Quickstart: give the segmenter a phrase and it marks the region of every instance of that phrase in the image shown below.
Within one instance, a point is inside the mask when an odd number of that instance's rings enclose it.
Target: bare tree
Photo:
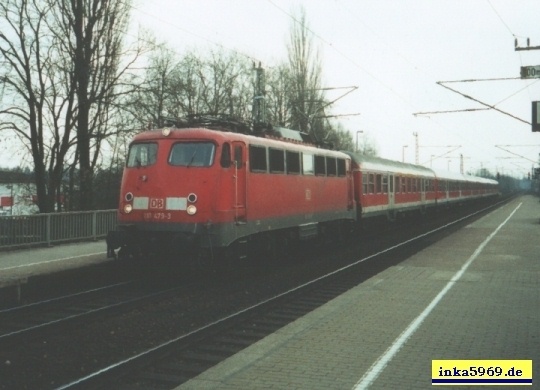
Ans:
[[[368,156],[378,156],[379,153],[378,150],[377,144],[374,138],[369,134],[364,133],[360,140],[357,152]]]
[[[148,57],[148,64],[141,79],[139,88],[132,94],[126,97],[124,104],[134,118],[140,128],[151,127],[161,127],[164,125],[163,118],[171,116],[175,118],[178,107],[174,107],[173,103],[178,92],[175,87],[175,81],[178,77],[179,67],[179,61],[175,53],[163,45],[155,47]]]
[[[105,139],[115,133],[110,113],[118,108],[116,102],[120,94],[130,92],[130,87],[121,84],[123,77],[140,52],[137,48],[128,57],[123,49],[122,41],[129,17],[130,1],[83,0],[7,0],[0,4],[0,22],[3,28],[0,33],[0,51],[3,61],[0,71],[0,80],[3,96],[0,106],[0,130],[14,131],[31,153],[34,166],[39,208],[41,212],[52,211],[59,196],[64,167],[69,157],[73,159],[71,166],[79,161],[80,207],[87,209],[92,206],[92,172],[100,160],[101,148]]]
[[[321,87],[321,76],[322,70],[319,52],[315,50],[311,34],[308,26],[304,9],[302,7],[299,17],[295,18],[291,27],[290,40],[287,47],[290,72],[289,102],[290,106],[290,126],[299,130],[310,133],[318,139],[324,138],[324,131],[323,122],[320,117],[325,104],[325,99]]]
[[[70,131],[73,124],[72,110],[73,104],[73,90],[70,84],[69,67],[61,63],[62,58],[57,41],[50,33],[50,26],[53,21],[50,4],[37,1],[6,0],[0,4],[0,22],[3,27],[0,33],[0,51],[3,61],[0,77],[4,93],[0,108],[1,125],[0,131],[14,131],[31,154],[34,168],[38,207],[41,212],[52,211],[57,197],[62,174],[63,160],[73,140]]]
[[[286,127],[290,125],[291,111],[291,106],[289,102],[289,89],[291,79],[289,67],[285,64],[282,64],[268,71],[266,78],[266,104],[268,116],[268,121],[274,125]]]
[[[207,112],[214,113],[222,113],[241,118],[248,118],[250,114],[248,108],[253,92],[253,87],[251,81],[251,64],[234,53],[226,55],[222,52],[213,52],[210,57],[199,69],[199,92],[202,102],[201,109]]]
[[[345,129],[341,123],[328,123],[327,121],[326,132],[327,132],[326,141],[332,145],[334,149],[341,150],[354,151],[354,146],[353,139],[350,132]]]
[[[76,126],[77,138],[77,153],[79,161],[80,179],[80,208],[85,209],[92,208],[92,190],[93,170],[97,161],[102,140],[107,136],[107,127],[112,100],[116,97],[121,78],[138,56],[135,55],[122,66],[124,32],[127,28],[131,7],[131,0],[114,1],[102,0],[54,0],[60,12],[58,22],[58,33],[65,37],[66,50],[70,54],[73,66],[73,81],[75,88],[77,104]]]
[[[195,114],[226,114],[247,120],[249,116],[249,105],[252,96],[251,73],[250,63],[236,54],[227,55],[222,52],[214,52],[207,58],[201,57],[190,51],[178,59],[174,52],[162,46],[158,46],[150,56],[142,84],[138,92],[128,99],[131,112],[137,123],[143,126],[151,122],[153,126],[161,127],[164,123],[163,118],[179,118]]]

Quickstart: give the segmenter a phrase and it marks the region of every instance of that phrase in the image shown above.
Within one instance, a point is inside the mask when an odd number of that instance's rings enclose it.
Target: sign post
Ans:
[[[524,66],[520,68],[520,75],[522,79],[525,79],[540,78],[540,65],[536,65],[538,66]]]
[[[540,132],[540,101],[533,101],[532,104],[532,122],[531,120],[532,128],[532,132]]]

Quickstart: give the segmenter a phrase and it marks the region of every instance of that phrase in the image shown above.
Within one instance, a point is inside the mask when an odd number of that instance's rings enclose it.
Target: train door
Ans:
[[[394,184],[395,180],[394,175],[395,174],[389,173],[387,178],[388,182],[388,213],[389,217],[393,219],[393,215],[395,202],[395,195]]]
[[[234,198],[235,220],[238,225],[246,222],[246,185],[247,187],[246,178],[246,159],[245,155],[246,151],[245,144],[237,141],[232,143],[233,153],[234,181],[235,185],[234,192]]]
[[[420,182],[421,200],[421,204],[424,205],[426,200],[426,192],[427,180],[423,178],[419,178]]]

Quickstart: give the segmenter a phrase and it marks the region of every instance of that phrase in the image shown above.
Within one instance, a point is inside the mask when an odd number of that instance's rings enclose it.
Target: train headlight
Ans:
[[[187,200],[191,203],[195,203],[197,200],[197,195],[194,193],[190,193],[187,198]]]
[[[123,209],[124,211],[124,213],[128,214],[132,212],[133,208],[134,207],[130,204],[126,204]]]
[[[171,131],[171,129],[169,128],[164,128],[162,131],[162,135],[166,137],[170,135]]]
[[[186,211],[188,215],[195,215],[197,211],[197,207],[194,205],[192,204],[187,207]]]

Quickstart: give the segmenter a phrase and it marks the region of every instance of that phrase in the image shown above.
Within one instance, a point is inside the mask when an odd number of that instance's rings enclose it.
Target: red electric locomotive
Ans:
[[[307,143],[304,135],[296,131],[280,128],[270,128],[254,136],[245,127],[238,131],[209,122],[202,126],[193,124],[184,128],[169,128],[139,133],[131,143],[122,181],[117,231],[109,232],[107,240],[110,254],[114,255],[114,248],[121,247],[121,254],[165,252],[188,259],[205,251],[210,254],[217,250],[234,246],[244,248],[251,242],[282,247],[291,240],[308,239],[327,232],[339,232],[342,225],[379,216],[394,220],[396,216],[498,194],[498,183],[493,180],[457,174],[436,172],[425,167],[351,153],[323,149]]]
[[[274,128],[271,134],[258,136],[203,127],[169,128],[141,133],[135,136],[130,146],[122,181],[118,219],[118,230],[108,235],[113,247],[122,247],[121,253],[139,252],[148,253],[165,251],[182,255],[205,248],[213,250],[263,237],[300,239],[315,236],[331,225],[345,221],[354,221],[355,215],[350,157],[344,153],[320,148],[304,143],[300,133],[286,129]]]

